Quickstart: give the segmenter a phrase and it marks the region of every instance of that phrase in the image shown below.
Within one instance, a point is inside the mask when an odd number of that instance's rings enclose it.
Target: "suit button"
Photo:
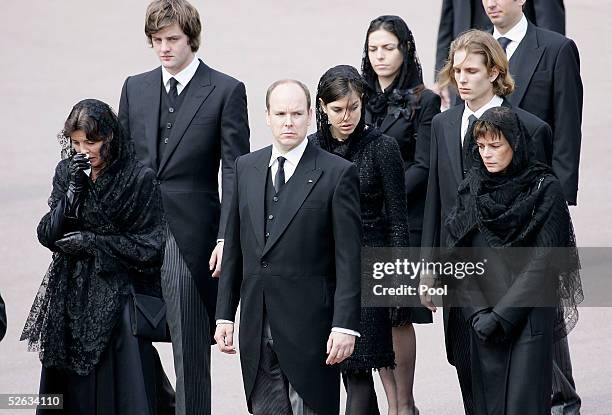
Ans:
[[[167,137],[165,137],[163,141],[164,141],[164,144],[168,144],[169,138]]]
[[[265,236],[267,239],[270,235],[270,232],[266,232]]]
[[[167,123],[167,129],[171,129],[172,127],[172,123]]]
[[[268,218],[268,220],[273,220],[274,219],[274,215],[269,215]]]
[[[268,268],[269,264],[265,261],[262,261],[261,264],[263,268]]]
[[[174,108],[173,107],[169,107],[168,111],[171,113],[175,112],[174,111]]]
[[[276,202],[280,199],[276,196],[274,196],[273,199],[274,202]]]

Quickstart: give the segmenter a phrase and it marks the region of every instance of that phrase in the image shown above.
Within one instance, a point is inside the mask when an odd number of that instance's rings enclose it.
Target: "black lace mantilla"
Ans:
[[[132,284],[136,286],[146,286],[150,294],[161,295],[159,278],[164,246],[164,227],[160,196],[153,172],[134,159],[130,143],[123,140],[118,122],[107,105],[109,114],[105,112],[100,116],[113,116],[113,138],[109,154],[115,155],[94,183],[89,180],[76,221],[65,221],[62,232],[80,231],[92,236],[93,246],[89,251],[94,254],[68,255],[57,249],[50,232],[58,215],[52,214],[63,205],[69,179],[69,159],[62,159],[57,166],[53,180],[53,188],[49,201],[50,211],[41,220],[38,227],[38,237],[41,243],[53,251],[51,264],[43,280],[22,333],[21,340],[27,340],[31,351],[38,351],[44,366],[71,370],[81,375],[89,374],[108,345]]]

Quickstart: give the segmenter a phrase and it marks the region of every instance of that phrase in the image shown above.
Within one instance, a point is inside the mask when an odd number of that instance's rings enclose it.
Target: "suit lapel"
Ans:
[[[391,108],[391,113],[388,113],[381,124],[380,129],[381,132],[385,133],[400,117],[395,117],[392,113],[393,108],[392,110]]]
[[[525,36],[512,56],[509,62],[511,75],[515,78],[516,88],[514,92],[507,99],[515,106],[519,106],[539,62],[545,50],[545,46],[540,46],[535,28],[531,23],[528,23],[528,28]]]
[[[464,105],[458,105],[448,110],[449,114],[449,122],[445,124],[444,128],[445,134],[445,140],[451,164],[457,178],[460,183],[463,179],[461,136],[461,118],[463,113]]]
[[[183,137],[195,114],[215,87],[210,82],[210,69],[201,61],[197,70],[190,82],[189,88],[185,91],[186,95],[177,117],[171,133],[169,143],[159,164],[159,171],[161,172],[167,164],[171,156]]]
[[[265,220],[265,208],[266,186],[268,167],[271,155],[272,147],[270,146],[264,151],[262,151],[261,156],[255,162],[252,167],[251,173],[248,178],[249,183],[247,187],[249,212],[251,217],[251,221],[256,238],[262,250],[264,246]]]
[[[281,203],[279,207],[277,217],[278,221],[266,243],[262,252],[262,256],[266,254],[277,241],[283,233],[302,205],[304,201],[316,184],[322,173],[321,169],[316,169],[316,159],[317,149],[312,144],[308,143],[303,155],[293,174],[282,191]],[[262,220],[264,215],[262,211]]]
[[[147,76],[146,81],[149,86],[142,91],[143,112],[148,115],[145,118],[145,132],[144,136],[146,141],[146,145],[153,164],[157,170],[158,164],[158,135],[159,123],[160,101],[162,82],[161,67],[153,71]]]

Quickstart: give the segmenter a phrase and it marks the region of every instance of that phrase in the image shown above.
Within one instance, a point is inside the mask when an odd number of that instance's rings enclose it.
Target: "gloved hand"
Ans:
[[[490,311],[483,311],[475,315],[472,320],[472,327],[479,339],[484,342],[495,341],[500,341],[503,336],[503,328],[494,312]]]
[[[90,232],[74,231],[76,232],[70,232],[66,234],[60,239],[55,242],[55,244],[59,249],[65,253],[72,255],[89,254],[93,254],[93,250],[95,245],[95,235]]]
[[[69,165],[69,182],[68,189],[66,193],[66,197],[68,203],[66,215],[70,217],[75,217],[80,198],[79,198],[86,185],[87,177],[83,171],[92,168],[88,158],[82,153],[77,153],[71,158]]]

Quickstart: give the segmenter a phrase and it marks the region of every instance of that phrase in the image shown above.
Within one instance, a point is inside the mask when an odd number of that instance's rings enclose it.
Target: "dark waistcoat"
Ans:
[[[169,96],[164,87],[161,88],[160,111],[158,133],[158,163],[162,158],[166,147],[169,142],[173,126],[177,117],[191,82],[189,82],[180,93],[177,98],[173,99]]]

